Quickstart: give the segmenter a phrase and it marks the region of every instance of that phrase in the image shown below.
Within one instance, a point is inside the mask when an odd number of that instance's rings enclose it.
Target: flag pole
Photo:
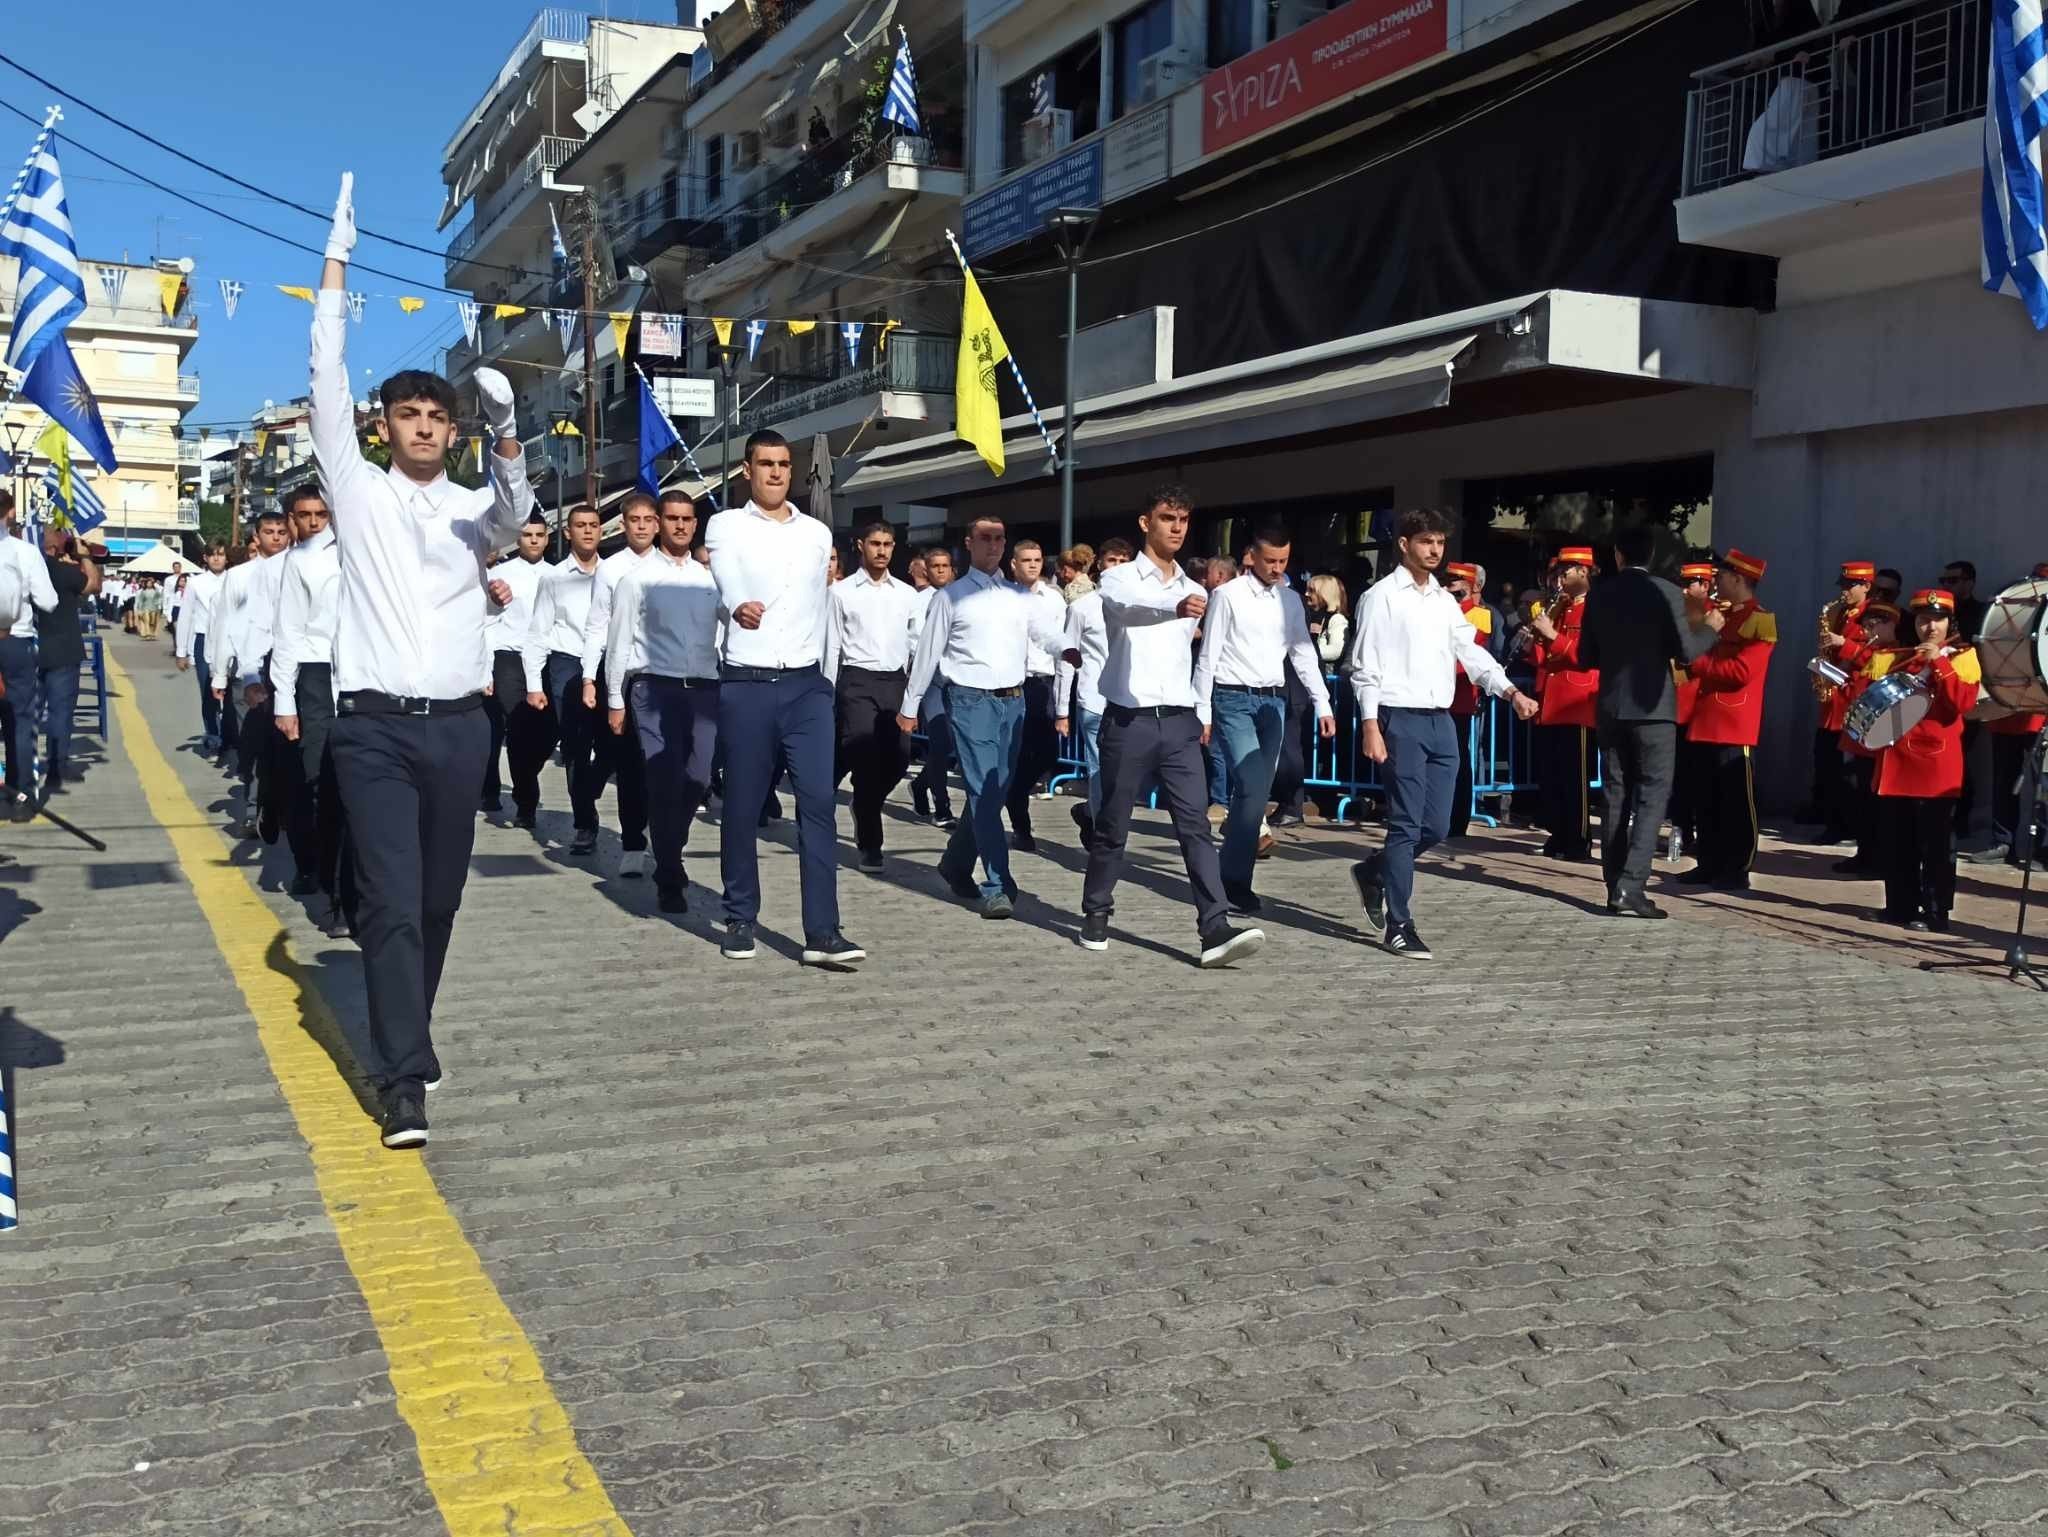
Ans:
[[[61,105],[53,104],[46,109],[45,119],[8,192],[4,204],[0,206],[0,225],[11,218],[29,177],[46,144],[63,116]],[[13,397],[18,381],[0,377],[0,407],[4,407]]]
[[[646,386],[659,415],[681,449],[688,468],[697,479],[704,484],[714,503],[714,510],[724,510],[723,482],[717,489],[711,486],[708,478],[702,470],[686,437],[678,431],[652,390],[651,380],[642,363],[636,361],[634,365]]]
[[[1058,468],[1061,459],[1060,450],[1056,447],[1028,386],[1013,356],[1006,358],[1016,383],[1038,428],[1050,456],[1046,473],[1051,473]],[[948,228],[943,233],[964,274],[969,273],[970,269],[953,232]],[[1067,431],[1071,432],[1072,409],[1070,405],[1067,411]]]

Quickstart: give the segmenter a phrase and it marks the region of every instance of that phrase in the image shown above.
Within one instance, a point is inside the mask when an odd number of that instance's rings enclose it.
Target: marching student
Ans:
[[[1767,667],[1778,637],[1773,616],[1758,605],[1756,590],[1768,563],[1734,548],[1719,561],[1717,588],[1728,609],[1709,609],[1702,621],[1717,634],[1710,651],[1691,662],[1688,671],[1700,683],[1686,740],[1695,760],[1695,779],[1699,792],[1697,866],[1679,877],[1681,882],[1730,890],[1747,890],[1759,835],[1754,795],[1752,751],[1760,736]]]
[[[1275,523],[1257,529],[1239,575],[1209,591],[1206,610],[1200,617],[1201,639],[1193,677],[1195,700],[1210,725],[1205,738],[1220,743],[1229,771],[1229,811],[1223,829],[1220,870],[1226,899],[1232,912],[1253,916],[1261,909],[1252,885],[1262,820],[1288,726],[1288,668],[1314,705],[1318,735],[1324,742],[1335,739],[1336,719],[1301,599],[1286,581],[1292,537]]]
[[[331,669],[341,563],[331,522],[323,519],[315,532],[290,552],[282,580],[270,667],[274,728],[298,761],[291,800],[290,839],[297,867],[294,894],[323,894],[327,903],[320,921],[324,934],[336,939],[349,936],[356,907],[355,883],[331,744],[337,709]]]
[[[1054,721],[1057,734],[1070,738],[1078,725],[1086,785],[1086,802],[1071,808],[1085,850],[1093,837],[1095,820],[1100,816],[1101,790],[1099,739],[1104,702],[1100,687],[1100,674],[1107,657],[1108,639],[1099,589],[1100,576],[1132,559],[1133,551],[1128,541],[1114,536],[1102,542],[1090,588],[1079,595],[1068,605],[1065,630],[1066,654],[1061,657],[1055,680],[1056,708],[1062,712]]]
[[[1451,520],[1436,509],[1410,509],[1396,524],[1397,569],[1362,593],[1356,608],[1348,667],[1359,710],[1360,752],[1382,768],[1387,792],[1387,837],[1380,853],[1352,867],[1367,923],[1390,953],[1410,960],[1433,957],[1413,924],[1412,905],[1414,860],[1446,836],[1457,771],[1456,731],[1449,713],[1458,666],[1485,692],[1508,702],[1520,720],[1533,719],[1541,706],[1510,683],[1501,665],[1478,644],[1475,629],[1433,574],[1442,563]]]
[[[1193,508],[1187,491],[1169,484],[1153,492],[1138,525],[1145,541],[1136,559],[1106,573],[1099,585],[1109,645],[1100,680],[1105,709],[1100,739],[1103,792],[1084,876],[1082,946],[1095,952],[1107,949],[1115,889],[1125,862],[1129,824],[1140,786],[1155,781],[1169,811],[1193,893],[1202,967],[1218,967],[1253,953],[1265,942],[1262,930],[1232,928],[1208,815],[1208,706],[1198,698],[1193,678],[1193,642],[1211,601],[1178,564]],[[1263,804],[1249,812],[1254,835]]]
[[[600,564],[601,516],[595,508],[583,503],[571,509],[565,522],[569,554],[548,568],[537,588],[522,657],[527,708],[551,715],[550,733],[559,739],[572,812],[571,855],[587,855],[595,850],[598,833],[598,799],[605,785],[594,706],[586,704],[583,686],[583,640]]]
[[[902,706],[915,627],[924,614],[917,590],[889,573],[896,541],[888,523],[874,519],[857,531],[856,550],[860,563],[853,575],[831,585],[824,671],[835,687],[839,765],[853,777],[852,807],[860,869],[872,873],[884,868],[881,807],[908,767],[908,742],[895,723]]]
[[[338,717],[329,741],[353,840],[369,1022],[367,1072],[383,1099],[382,1143],[391,1149],[422,1146],[429,1136],[423,1091],[442,1079],[430,1022],[474,841],[476,796],[491,738],[480,689],[489,667],[481,563],[511,540],[532,509],[510,381],[491,367],[474,371],[480,401],[492,438],[489,489],[465,490],[448,481],[444,465],[456,435],[456,398],[446,379],[410,370],[384,381],[379,397],[392,467],[382,471],[364,460],[356,437],[353,391],[345,362],[347,262],[356,238],[351,174],[343,175],[312,323],[310,422],[315,458],[331,501],[340,566],[332,653]]]
[[[207,660],[207,639],[212,626],[211,616],[225,575],[227,554],[225,545],[217,542],[206,549],[204,568],[193,576],[173,634],[175,662],[181,672],[197,667],[202,717],[203,747],[208,756],[219,750],[221,743],[221,705],[212,693],[211,675]]]
[[[955,761],[951,727],[945,713],[944,677],[940,675],[924,695],[923,720],[926,742],[924,763],[912,784],[913,809],[920,818],[929,817],[935,826],[948,830],[955,826],[948,777]],[[934,544],[922,554],[927,584],[920,591],[920,603],[912,645],[913,655],[923,633],[933,597],[955,578],[955,563],[951,550]]]
[[[687,878],[681,854],[693,820],[707,796],[716,746],[720,691],[718,659],[719,590],[709,570],[691,556],[698,525],[694,503],[678,495],[660,502],[658,542],[646,558],[630,568],[613,591],[606,643],[607,728],[614,737],[635,730],[645,774],[654,877],[660,912],[687,913]]]
[[[658,500],[643,490],[630,492],[620,503],[625,545],[601,561],[592,588],[580,651],[582,674],[582,705],[595,716],[601,710],[600,693],[607,684],[601,663],[610,620],[612,596],[620,579],[652,551],[659,527]],[[644,877],[648,867],[645,775],[636,732],[615,733],[598,731],[595,751],[600,772],[599,793],[605,780],[615,777],[622,852],[617,870],[622,878]],[[580,837],[569,852],[582,853]]]
[[[485,640],[492,657],[491,687],[484,706],[492,728],[492,743],[482,791],[482,809],[495,813],[502,809],[499,755],[503,749],[512,791],[515,827],[531,830],[536,826],[540,772],[554,746],[552,715],[528,704],[523,654],[539,586],[547,568],[543,560],[550,532],[546,519],[537,510],[520,529],[516,553],[488,570],[493,595]]]
[[[986,514],[975,518],[965,532],[970,571],[935,590],[929,605],[897,723],[907,737],[933,689],[943,678],[944,712],[965,786],[968,814],[955,824],[937,868],[957,898],[977,904],[984,919],[1003,920],[1013,916],[1018,890],[1011,875],[1001,816],[1017,768],[1028,648],[1034,640],[1052,649],[1065,649],[1063,627],[1047,631],[1027,594],[1000,574],[1007,532],[1001,518]],[[978,885],[972,874],[977,857],[984,872]]]
[[[747,439],[742,462],[751,494],[746,506],[714,514],[705,531],[711,571],[729,618],[723,637],[718,729],[724,762],[720,833],[725,925],[721,953],[729,959],[752,959],[760,904],[757,843],[760,817],[779,763],[786,766],[796,791],[805,964],[843,969],[865,960],[866,952],[842,934],[837,896],[833,785],[833,690],[822,669],[829,610],[827,573],[832,546],[830,530],[789,502],[793,459],[786,439],[771,431],[757,431]]]
[[[35,742],[35,702],[38,686],[37,649],[37,614],[56,610],[60,601],[40,545],[22,537],[12,493],[0,489],[0,623],[6,627],[0,631],[0,724],[5,724],[6,809],[11,821],[26,822],[38,813],[38,788],[32,772]]]
[[[276,595],[266,624],[267,642],[261,671],[270,742],[260,761],[260,797],[267,821],[281,826],[293,859],[295,873],[288,892],[297,898],[320,893],[315,787],[305,781],[301,750],[276,721],[276,700],[272,665],[282,633],[279,627],[286,589],[294,583],[295,572],[331,538],[330,509],[318,487],[310,484],[295,489],[286,497],[293,543],[277,561]]]
[[[1057,761],[1058,748],[1054,722],[1058,712],[1053,697],[1058,647],[1033,642],[1028,645],[1024,695],[1024,716],[1019,738],[1018,759],[1006,800],[1014,850],[1029,852],[1036,849],[1029,802],[1039,780]],[[1012,547],[1009,561],[1012,583],[1030,600],[1035,628],[1041,633],[1064,636],[1066,604],[1058,588],[1043,579],[1044,553],[1038,542],[1025,538]]]
[[[214,698],[227,704],[236,714],[236,776],[242,788],[242,814],[236,830],[240,837],[274,840],[278,830],[275,805],[259,807],[258,769],[271,754],[274,735],[271,715],[261,677],[263,662],[269,651],[284,554],[291,540],[286,510],[272,509],[259,514],[253,540],[256,555],[229,572],[216,604],[216,624],[222,644],[210,658]],[[228,691],[231,676],[236,684],[231,697]]]

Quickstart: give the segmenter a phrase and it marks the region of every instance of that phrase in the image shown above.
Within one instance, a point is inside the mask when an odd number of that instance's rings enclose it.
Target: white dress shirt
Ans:
[[[841,665],[882,673],[907,671],[925,606],[917,589],[887,573],[877,582],[862,568],[829,588],[830,622],[827,630],[824,672],[835,683]]]
[[[997,576],[972,568],[942,589],[930,602],[900,714],[914,718],[937,673],[949,683],[984,690],[1020,688],[1026,674],[1028,648],[1034,640],[1053,651],[1064,650],[1064,624],[1044,629],[1040,610],[1023,589]]]
[[[633,675],[643,673],[671,679],[715,679],[718,674],[718,624],[721,608],[719,590],[710,573],[688,553],[677,559],[656,548],[629,570],[614,590],[605,646],[608,707],[624,709],[626,684]]]
[[[527,560],[523,555],[515,555],[489,569],[486,580],[503,580],[513,589],[512,601],[501,607],[493,602],[487,604],[486,647],[489,652],[522,651],[530,628],[535,599],[547,565],[541,559]]]
[[[486,451],[491,486],[474,490],[458,487],[443,476],[422,487],[395,469],[381,470],[364,459],[357,443],[353,395],[344,357],[347,310],[343,291],[323,288],[317,296],[312,331],[310,427],[314,453],[339,544],[340,574],[333,682],[337,695],[368,689],[396,697],[457,698],[478,691],[491,666],[484,644],[486,598],[481,569],[493,550],[512,544],[533,505],[522,458]]]
[[[1064,635],[1067,603],[1056,587],[1042,579],[1030,588],[1019,588],[1031,602],[1038,622],[1044,630]],[[1050,677],[1056,675],[1059,646],[1044,646],[1032,639],[1027,646],[1027,675]]]
[[[174,631],[174,655],[182,659],[191,659],[194,639],[209,636],[212,612],[224,575],[203,569],[192,577]]]
[[[1099,678],[1108,653],[1108,639],[1100,591],[1091,589],[1067,605],[1065,631],[1067,648],[1081,653],[1078,665],[1062,657],[1057,665],[1055,687],[1055,713],[1064,713],[1072,686],[1073,707],[1100,716],[1104,707]]]
[[[12,638],[34,640],[37,634],[35,616],[38,611],[47,612],[57,607],[58,598],[41,548],[25,539],[0,532],[0,591],[18,611],[9,633]],[[23,701],[20,708],[27,709],[31,706]]]
[[[1210,724],[1208,701],[1196,697],[1192,679],[1194,634],[1200,621],[1179,616],[1175,610],[1190,596],[1202,596],[1203,589],[1175,562],[1169,575],[1162,573],[1148,552],[1141,551],[1134,559],[1105,573],[1098,584],[1107,636],[1107,652],[1099,683],[1104,702],[1129,708],[1192,707],[1203,725]]]
[[[745,507],[716,513],[706,525],[705,539],[712,571],[728,614],[753,601],[765,607],[758,627],[751,630],[729,623],[724,640],[724,662],[734,666],[792,669],[822,664],[828,616],[828,570],[832,538],[826,525],[787,504],[788,520],[775,520],[750,500]]]
[[[1209,707],[1216,684],[1261,688],[1283,688],[1289,663],[1315,701],[1318,718],[1332,718],[1334,713],[1301,598],[1283,581],[1270,586],[1248,571],[1212,590],[1201,624],[1202,639],[1193,677],[1198,698]]]
[[[1402,566],[1362,594],[1355,607],[1349,669],[1362,721],[1376,721],[1381,707],[1448,709],[1453,697],[1456,667],[1462,664],[1471,680],[1489,694],[1504,698],[1515,690],[1498,662],[1477,644],[1476,633],[1452,596],[1429,574],[1418,584]]]
[[[297,716],[297,683],[302,666],[331,665],[337,613],[340,559],[332,526],[289,551],[282,577],[271,657],[271,678],[276,716]]]
[[[214,688],[226,689],[230,665],[234,665],[237,678],[248,680],[259,678],[263,653],[248,650],[257,643],[256,620],[262,614],[261,638],[266,650],[274,613],[262,613],[265,592],[276,593],[276,578],[283,573],[283,552],[277,555],[251,557],[226,572],[216,601],[208,657]]]
[[[636,552],[629,545],[605,557],[598,566],[592,584],[581,638],[577,649],[581,659],[583,676],[587,681],[596,682],[604,653],[611,620],[613,595],[625,576],[651,555],[654,547],[650,545],[646,550]]]
[[[585,628],[601,561],[594,557],[586,568],[573,554],[546,568],[537,588],[527,635],[521,648],[528,693],[545,692],[544,668],[551,653],[580,658]]]

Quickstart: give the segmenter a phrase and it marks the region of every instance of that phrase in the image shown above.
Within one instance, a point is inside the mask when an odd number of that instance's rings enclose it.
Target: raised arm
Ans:
[[[517,436],[515,398],[508,378],[496,368],[480,367],[473,373],[483,414],[495,440],[490,458],[491,506],[484,519],[482,533],[493,549],[516,543],[519,532],[535,505],[525,469],[523,445]]]
[[[343,173],[312,323],[309,427],[316,464],[338,531],[350,515],[366,502],[352,493],[377,473],[363,458],[356,436],[354,402],[345,359],[347,263],[356,238],[352,199],[353,173]]]

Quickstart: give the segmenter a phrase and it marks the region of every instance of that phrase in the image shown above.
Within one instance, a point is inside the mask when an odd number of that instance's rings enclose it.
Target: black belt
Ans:
[[[1174,705],[1146,706],[1131,706],[1112,703],[1107,706],[1107,713],[1120,714],[1127,717],[1141,716],[1165,719],[1195,714],[1194,707]]]
[[[722,680],[718,677],[680,677],[642,672],[634,675],[627,681],[671,684],[688,689],[718,688]]]
[[[855,674],[865,677],[887,680],[906,680],[908,671],[902,668],[887,671],[864,668],[848,664],[840,666],[840,675]]]
[[[1021,698],[1024,691],[1021,685],[1003,688],[985,689],[968,685],[947,683],[947,688],[994,698]]]
[[[1284,696],[1286,692],[1285,686],[1261,686],[1218,683],[1212,685],[1214,692],[1225,692],[1258,696]]]
[[[727,664],[722,668],[722,682],[779,681],[784,678],[809,674],[818,674],[820,670],[816,663],[782,667],[762,667]]]
[[[440,716],[463,713],[481,708],[485,697],[481,691],[454,698],[401,697],[370,690],[343,691],[337,699],[338,713],[361,715]]]

